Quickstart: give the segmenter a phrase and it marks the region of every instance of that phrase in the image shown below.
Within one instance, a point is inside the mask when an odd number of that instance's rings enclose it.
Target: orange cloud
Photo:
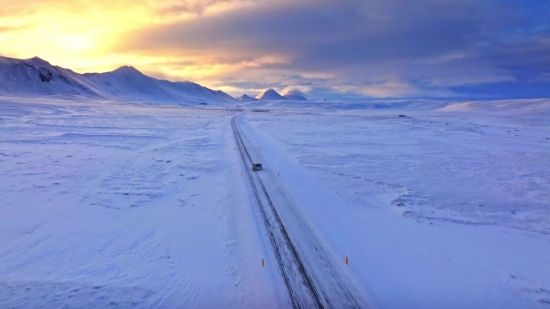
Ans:
[[[19,58],[41,57],[57,65],[73,69],[78,72],[98,72],[111,70],[123,65],[132,65],[145,72],[156,76],[179,80],[188,79],[200,82],[208,80],[221,73],[231,73],[245,67],[254,67],[262,63],[277,61],[264,56],[256,59],[248,57],[239,60],[231,59],[224,61],[224,57],[213,53],[206,53],[200,50],[188,50],[163,48],[157,51],[152,47],[145,52],[134,49],[121,49],[130,36],[152,27],[205,15],[216,14],[244,5],[249,5],[257,0],[184,0],[162,1],[146,0],[142,1],[128,0],[73,1],[53,0],[32,1],[24,0],[0,0],[0,38],[3,56]],[[180,57],[185,53],[185,58]]]
[[[132,65],[151,76],[175,80],[191,80],[209,87],[227,90],[234,94],[270,87],[279,89],[300,86],[326,96],[326,91],[363,96],[413,96],[446,94],[445,89],[463,85],[491,83],[515,80],[512,68],[525,68],[515,70],[533,79],[545,77],[548,59],[547,29],[528,19],[522,5],[517,5],[518,10],[510,10],[473,1],[420,0],[412,2],[391,0],[175,0],[0,0],[0,39],[3,56],[20,58],[41,57],[55,64],[81,72],[112,70],[122,65]],[[524,29],[526,34],[510,33],[510,29]]]

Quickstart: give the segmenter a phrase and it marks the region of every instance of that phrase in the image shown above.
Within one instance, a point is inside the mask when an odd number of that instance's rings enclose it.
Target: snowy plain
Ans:
[[[342,261],[348,255],[352,271],[377,308],[545,308],[550,306],[550,107],[549,100],[452,103],[428,102],[373,103],[368,105],[322,104],[323,108],[311,108],[311,104],[294,102],[302,108],[291,108],[289,102],[249,103],[249,107],[265,108],[248,114],[243,124],[274,170],[281,170],[281,179],[327,244]],[[395,117],[401,113],[408,117]]]
[[[155,308],[181,308],[182,303],[191,308],[238,308],[279,307],[277,296],[273,292],[270,274],[259,265],[265,249],[250,211],[246,186],[242,185],[239,162],[234,154],[227,123],[236,112],[230,109],[214,110],[166,107],[153,107],[111,102],[15,102],[3,100],[0,104],[0,308],[7,308]]]
[[[238,123],[261,153],[272,171],[280,173],[279,178],[322,241],[374,308],[550,308],[550,106],[547,100],[487,102],[392,102],[348,103],[282,101],[241,103],[240,108],[159,106],[107,101],[80,101],[1,98],[0,109],[0,308],[93,308],[102,307],[125,308],[241,308],[289,308],[277,269],[269,259],[271,250],[256,215],[246,182],[240,174],[243,168],[236,152],[230,124],[231,118],[247,109]]]

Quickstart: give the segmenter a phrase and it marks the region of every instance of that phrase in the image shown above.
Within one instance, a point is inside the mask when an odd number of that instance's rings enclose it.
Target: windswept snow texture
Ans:
[[[549,100],[540,100],[536,102],[479,102],[476,109],[464,103],[451,104],[439,111],[426,111],[395,109],[369,110],[317,109],[314,102],[308,109],[265,109],[247,114],[243,121],[244,129],[262,152],[271,169],[280,172],[280,179],[337,258],[343,262],[346,256],[350,258],[349,271],[369,294],[377,308],[547,308],[550,297],[550,124],[542,110]]]
[[[197,109],[174,107],[139,107],[134,104],[100,103],[15,103],[0,99],[0,308],[284,308],[284,298],[277,294],[269,264],[262,268],[261,261],[267,254],[256,222],[250,207],[238,157],[234,153],[229,121],[236,111]]]
[[[282,209],[281,224],[288,226],[288,238],[305,251],[303,260],[324,251],[337,270],[372,308],[403,309],[480,308],[550,308],[550,100],[522,100],[453,102],[433,101],[378,101],[360,102],[262,101],[243,104],[251,110],[202,107],[156,106],[100,100],[57,101],[48,96],[43,99],[0,99],[0,308],[288,308],[292,307],[257,206],[247,180],[231,127],[231,119],[238,114],[238,126],[255,158],[264,158],[264,174],[257,174],[269,192],[275,188],[294,205],[291,213]],[[296,231],[296,221],[302,222],[317,240]],[[112,76],[136,75],[132,68],[122,68]],[[322,274],[326,269],[309,262],[312,274]],[[112,91],[133,85],[120,83]],[[100,85],[104,80],[99,78],[89,85]],[[319,242],[320,251],[308,247]]]
[[[79,74],[67,69],[55,66],[39,58],[35,58],[24,60],[0,57],[0,95],[7,96],[18,96],[33,97],[47,95],[70,96],[82,96],[90,98],[151,103],[159,103],[179,105],[197,105],[201,103],[227,104],[236,102],[232,97],[221,91],[215,91],[191,82],[172,82],[164,80],[159,80],[145,75],[133,67],[125,66],[111,72]]]

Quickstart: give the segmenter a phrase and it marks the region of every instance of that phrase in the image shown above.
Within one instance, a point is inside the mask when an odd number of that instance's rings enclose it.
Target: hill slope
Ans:
[[[292,90],[286,91],[282,96],[287,99],[290,100],[302,101],[306,101],[308,100],[303,92],[302,92],[298,90],[294,89]]]
[[[173,82],[152,78],[129,66],[124,66],[110,72],[102,73],[92,73],[80,74],[67,69],[55,66],[37,57],[24,60],[0,57],[0,95],[34,96],[51,95],[83,96],[92,98],[143,102],[152,103],[164,103],[185,105],[203,103],[234,103],[235,99],[221,91],[215,91],[192,82]]]
[[[21,96],[44,95],[80,95],[98,98],[101,97],[85,85],[64,73],[64,71],[37,57],[25,60],[13,59],[12,58],[0,57],[0,94],[5,95],[17,95]]]

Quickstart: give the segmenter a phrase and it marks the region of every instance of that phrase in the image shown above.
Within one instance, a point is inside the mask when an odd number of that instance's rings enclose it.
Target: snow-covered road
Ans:
[[[233,116],[231,123],[236,142],[245,168],[245,174],[249,181],[260,215],[258,219],[264,224],[265,232],[273,250],[273,259],[276,263],[285,285],[292,308],[368,308],[367,304],[334,259],[308,224],[301,211],[287,191],[277,178],[276,174],[262,156],[261,151],[252,144],[239,126],[238,121],[241,115]],[[254,171],[250,168],[254,162],[261,162],[263,166],[262,170]]]

